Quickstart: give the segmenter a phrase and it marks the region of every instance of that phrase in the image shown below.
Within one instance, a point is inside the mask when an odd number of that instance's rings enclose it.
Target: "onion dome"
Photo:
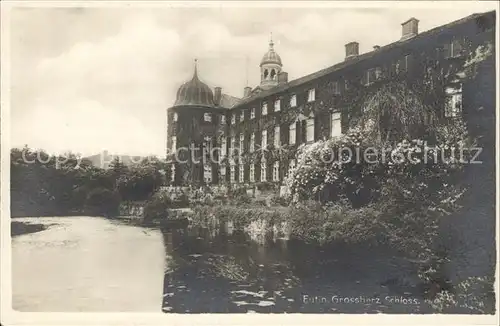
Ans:
[[[265,64],[276,64],[282,66],[282,62],[280,57],[274,50],[274,44],[271,38],[269,45],[269,49],[268,52],[264,55],[261,61],[260,66],[262,66]]]
[[[178,89],[176,99],[174,106],[195,106],[214,107],[214,96],[212,91],[210,87],[204,83],[200,81],[198,77],[197,72],[196,59],[195,64],[194,74],[191,80],[185,83]]]

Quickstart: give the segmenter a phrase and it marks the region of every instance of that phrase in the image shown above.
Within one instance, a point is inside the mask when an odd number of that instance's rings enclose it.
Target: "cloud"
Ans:
[[[327,9],[302,8],[290,9],[280,8],[250,9],[246,8],[122,9],[97,8],[74,11],[48,8],[24,10],[17,13],[12,30],[12,138],[14,146],[28,145],[53,151],[71,150],[91,154],[105,148],[119,154],[152,154],[163,155],[166,141],[166,109],[174,103],[177,88],[193,75],[193,58],[199,58],[199,77],[212,87],[221,86],[224,92],[241,97],[247,78],[252,87],[259,83],[259,62],[268,47],[269,35],[272,31],[276,50],[280,55],[290,79],[295,79],[344,60],[344,44],[354,40],[360,42],[360,52],[370,51],[373,45],[384,45],[397,40],[401,32],[400,23],[412,16],[421,19],[419,30],[423,31],[482,10],[469,5],[446,10],[398,9],[357,10],[335,8]]]

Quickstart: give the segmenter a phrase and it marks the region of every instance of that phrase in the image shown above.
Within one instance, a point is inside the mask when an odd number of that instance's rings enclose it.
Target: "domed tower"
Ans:
[[[275,52],[274,47],[274,43],[271,37],[269,44],[269,48],[267,52],[263,57],[260,64],[261,74],[261,80],[260,87],[264,89],[268,89],[278,85],[278,75],[282,69],[282,64],[280,56]]]
[[[217,182],[217,167],[209,158],[210,151],[215,145],[217,131],[221,126],[220,121],[224,111],[220,109],[216,103],[217,99],[209,86],[201,81],[198,76],[197,65],[197,60],[195,60],[194,74],[190,80],[179,87],[174,105],[167,110],[167,159],[172,162],[169,174],[170,183],[176,185],[199,184],[209,184]]]

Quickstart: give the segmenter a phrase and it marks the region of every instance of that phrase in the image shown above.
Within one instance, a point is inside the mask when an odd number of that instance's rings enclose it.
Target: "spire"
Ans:
[[[274,43],[272,39],[272,31],[270,34],[270,38],[269,45],[270,49],[273,49]]]
[[[194,72],[193,79],[198,79],[197,72],[197,60],[195,57],[194,62]]]

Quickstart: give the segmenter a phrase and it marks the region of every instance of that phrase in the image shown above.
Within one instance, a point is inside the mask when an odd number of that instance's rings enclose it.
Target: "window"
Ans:
[[[267,146],[267,130],[263,130],[262,132],[261,145],[262,149],[266,148]]]
[[[239,146],[240,154],[243,153],[244,149],[244,134],[240,134],[239,139]]]
[[[449,42],[451,43],[444,44],[444,58],[458,57],[462,55],[462,49],[463,49],[461,40],[456,39]]]
[[[255,117],[255,108],[251,108],[251,112],[250,119],[254,119]]]
[[[369,85],[376,81],[376,80],[380,79],[381,75],[381,68],[377,67],[378,68],[372,68],[367,70],[365,73],[363,80],[363,84],[365,85]]]
[[[204,113],[204,121],[206,122],[210,122],[212,121],[212,117],[210,113]]]
[[[231,137],[230,150],[230,155],[233,155],[235,148],[235,137],[233,137],[235,136]]]
[[[289,143],[290,145],[294,145],[296,142],[296,123],[294,122],[290,124],[289,129]]]
[[[275,126],[274,133],[274,145],[275,147],[279,147],[281,145],[280,138],[280,128],[279,126]]]
[[[225,124],[226,123],[226,119],[225,115],[222,115],[220,121],[221,124]]]
[[[315,101],[315,89],[313,88],[314,89],[310,89],[308,92],[308,102],[312,102]]]
[[[243,110],[240,112],[240,122],[244,121],[245,115],[244,113],[246,112]]]
[[[212,148],[212,140],[210,136],[205,136],[204,139],[204,147],[207,152],[210,152]]]
[[[306,122],[306,141],[309,142],[314,142],[314,134],[315,130],[314,128],[315,123],[314,118],[308,118]]]
[[[178,115],[179,114],[175,113],[173,115],[173,121],[176,122],[178,121]]]
[[[350,84],[348,80],[345,80],[344,85],[345,90],[348,90],[350,88]]]
[[[263,103],[262,106],[262,113],[263,117],[265,115],[267,115],[267,103]]]
[[[275,101],[275,105],[274,106],[275,112],[281,111],[280,110],[280,99],[279,99]]]
[[[239,166],[239,182],[242,183],[244,182],[244,166],[245,165],[241,164]]]
[[[226,174],[226,166],[222,165],[220,167],[220,174],[223,178]]]
[[[253,133],[251,134],[249,150],[251,153],[254,152],[255,148],[255,134]]]
[[[335,113],[331,113],[330,133],[331,138],[332,137],[336,137],[341,135],[341,114],[337,112]]]
[[[172,152],[175,152],[177,147],[177,143],[176,136],[172,136],[172,147],[171,145]]]
[[[212,169],[211,164],[205,164],[204,167],[204,179],[205,183],[211,183],[212,181]]]
[[[261,162],[261,182],[263,182],[267,181],[267,164],[265,160]]]
[[[336,81],[332,83],[332,88],[333,94],[338,95],[340,94],[340,90],[339,83]]]
[[[235,181],[236,183],[236,179],[235,166],[234,162],[231,162],[230,169],[230,181],[234,183]]]
[[[275,161],[277,162],[274,162],[273,171],[273,181],[279,181],[279,161]]]
[[[296,162],[293,158],[291,161],[290,159],[289,166],[289,170],[291,170],[295,168],[296,166]]]
[[[249,178],[250,182],[255,182],[255,166],[254,164],[250,164],[249,173]]]
[[[405,71],[404,72],[408,71],[410,67],[411,55],[405,55],[403,59],[400,67],[401,71]]]
[[[456,117],[460,115],[462,111],[462,84],[454,87],[447,87],[445,90],[445,117],[452,118]]]
[[[171,182],[174,182],[175,180],[175,176],[176,172],[175,165],[172,165],[171,168]]]
[[[221,157],[225,157],[227,153],[226,149],[227,143],[227,141],[225,137],[222,137],[221,142]]]
[[[232,114],[231,117],[231,124],[234,125],[236,120],[236,118],[235,114]]]
[[[291,95],[290,101],[290,105],[292,108],[297,106],[297,99],[295,94]]]

